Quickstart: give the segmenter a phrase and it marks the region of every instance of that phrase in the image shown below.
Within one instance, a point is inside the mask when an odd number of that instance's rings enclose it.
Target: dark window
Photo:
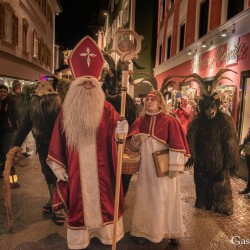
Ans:
[[[169,36],[167,42],[167,59],[169,59],[171,54],[171,36]]]
[[[184,46],[185,32],[185,23],[183,23],[180,28],[180,34],[179,47],[179,51],[183,50]]]
[[[163,20],[165,15],[165,10],[166,0],[162,0],[162,15],[161,20]]]
[[[208,25],[209,9],[209,0],[204,0],[200,5],[200,11],[199,34],[199,38],[205,35],[206,33],[207,35]]]
[[[27,41],[28,27],[28,23],[26,19],[23,19],[23,26],[22,37],[22,41],[23,51],[27,52]]]
[[[13,28],[12,43],[13,45],[18,46],[18,19],[14,14],[12,18],[13,20],[12,19],[13,23]]]
[[[159,50],[159,66],[161,64],[162,60],[162,45],[160,45]]]
[[[228,0],[227,15],[227,20],[238,14],[240,12],[244,10],[244,0]]]
[[[0,37],[1,39],[5,39],[5,12],[4,7],[0,2]]]
[[[170,0],[169,3],[169,9],[171,9],[174,5],[174,0]]]
[[[42,2],[42,11],[44,14],[45,16],[46,14],[46,8],[47,2],[48,1],[44,0]]]

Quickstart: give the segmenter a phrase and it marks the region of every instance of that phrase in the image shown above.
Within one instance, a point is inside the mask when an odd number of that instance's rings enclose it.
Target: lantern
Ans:
[[[18,178],[16,174],[15,166],[14,165],[11,167],[9,179],[10,185],[12,189],[19,188],[20,186],[17,181],[18,181]]]

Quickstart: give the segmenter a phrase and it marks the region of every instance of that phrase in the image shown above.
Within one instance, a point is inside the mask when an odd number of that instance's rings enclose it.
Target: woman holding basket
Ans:
[[[126,147],[131,150],[139,150],[141,154],[141,160],[135,192],[135,202],[133,214],[131,235],[135,236],[137,243],[144,243],[146,239],[156,243],[160,242],[164,238],[170,239],[170,244],[175,245],[179,243],[177,239],[183,235],[183,224],[181,206],[181,197],[179,181],[179,173],[184,170],[184,165],[189,155],[189,151],[185,135],[180,124],[174,117],[170,116],[165,102],[162,95],[159,91],[150,91],[146,98],[143,113],[132,125],[127,138]]]

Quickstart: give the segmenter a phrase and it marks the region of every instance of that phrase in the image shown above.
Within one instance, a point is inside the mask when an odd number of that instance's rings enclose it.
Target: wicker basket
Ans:
[[[137,172],[138,172],[140,164],[140,154],[139,152],[131,151],[125,151],[123,155],[123,159],[122,172],[124,174],[129,174],[131,175]]]

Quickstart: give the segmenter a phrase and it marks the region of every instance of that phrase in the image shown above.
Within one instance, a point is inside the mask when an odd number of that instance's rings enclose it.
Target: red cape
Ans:
[[[169,146],[170,149],[177,151],[183,151],[187,155],[189,155],[189,150],[187,140],[182,128],[179,122],[173,117],[169,115],[166,115],[162,112],[155,115],[144,114],[146,115],[138,118],[132,125],[130,129],[128,135],[129,139],[133,134],[144,133],[149,135],[159,141]]]

